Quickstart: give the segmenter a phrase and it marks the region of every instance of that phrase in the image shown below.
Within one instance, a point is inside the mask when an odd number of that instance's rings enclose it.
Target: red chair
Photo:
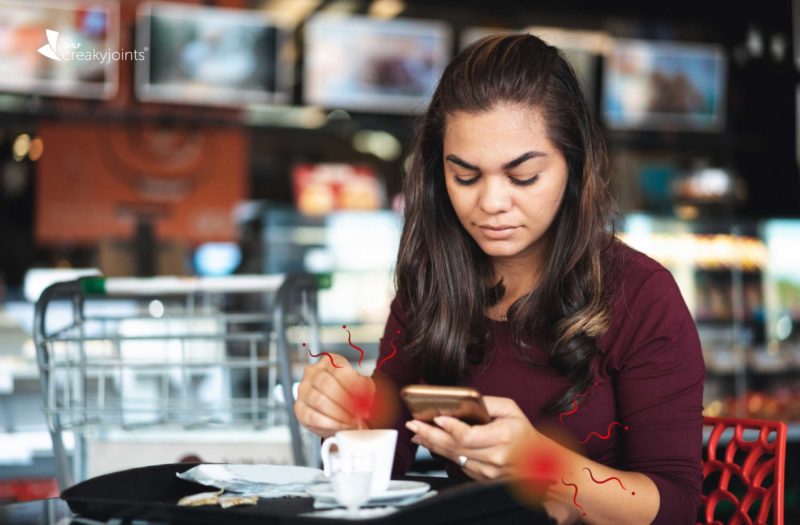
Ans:
[[[773,525],[783,525],[784,480],[787,425],[782,422],[731,418],[704,417],[704,424],[712,427],[706,450],[707,456],[703,464],[704,481],[719,471],[719,480],[716,487],[702,497],[703,507],[700,524],[713,525],[723,525],[721,521],[714,514],[726,512],[724,503],[718,510],[720,502],[728,502],[733,508],[733,515],[727,520],[727,525],[766,525],[772,510]],[[756,439],[745,439],[745,430],[757,430]],[[727,445],[720,446],[721,439],[728,428],[734,430],[725,434],[723,444],[727,439]],[[756,503],[760,503],[759,507],[753,508]]]

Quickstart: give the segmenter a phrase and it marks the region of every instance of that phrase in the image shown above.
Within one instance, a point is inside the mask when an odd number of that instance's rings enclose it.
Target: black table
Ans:
[[[512,497],[504,484],[467,482],[445,478],[409,476],[402,479],[425,481],[438,491],[438,495],[400,509],[393,514],[374,519],[353,521],[299,515],[314,511],[312,498],[261,499],[256,506],[246,506],[223,509],[216,507],[179,507],[175,504],[180,497],[210,489],[201,485],[179,479],[174,475],[196,465],[183,463],[153,466],[123,471],[97,477],[74,486],[64,492],[61,499],[45,500],[0,506],[0,524],[109,523],[139,525],[169,524],[174,525],[193,524],[272,525],[364,523],[385,525],[404,524],[457,524],[502,523],[534,525],[555,523],[543,512],[522,505]]]
[[[0,504],[0,524],[29,525],[54,525],[58,524],[69,523],[74,514],[70,510],[66,501],[56,498],[52,498],[4,505]]]

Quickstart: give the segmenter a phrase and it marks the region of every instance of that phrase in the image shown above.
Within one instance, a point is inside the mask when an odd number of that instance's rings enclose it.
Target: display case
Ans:
[[[800,337],[797,332],[800,313],[800,257],[792,247],[800,245],[800,220],[738,222],[682,221],[632,213],[625,218],[620,236],[627,243],[662,263],[672,272],[697,325],[707,370],[704,399],[705,415],[747,417],[784,420],[790,423],[790,438],[800,438],[800,382],[797,377],[800,366]]]

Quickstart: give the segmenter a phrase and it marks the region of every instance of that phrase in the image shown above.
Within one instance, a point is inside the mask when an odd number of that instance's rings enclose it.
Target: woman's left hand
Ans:
[[[462,468],[466,474],[475,479],[482,480],[512,477],[517,452],[521,446],[534,446],[536,441],[543,437],[533,426],[513,399],[485,395],[483,399],[489,414],[494,420],[487,424],[471,426],[455,418],[447,416],[439,416],[435,418],[436,426],[416,420],[409,421],[405,424],[415,435],[412,442],[425,446],[432,452],[448,458],[458,464],[460,455],[468,458]]]

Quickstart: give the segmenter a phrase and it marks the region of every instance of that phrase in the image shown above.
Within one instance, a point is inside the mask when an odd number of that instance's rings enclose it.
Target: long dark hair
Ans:
[[[502,283],[495,283],[492,262],[460,224],[446,192],[443,159],[443,141],[446,117],[456,112],[485,112],[504,102],[541,110],[549,138],[565,157],[568,168],[568,182],[560,208],[547,235],[551,249],[535,290],[517,300],[507,312],[522,361],[537,365],[523,349],[537,343],[547,351],[547,364],[572,381],[569,389],[546,408],[550,413],[567,409],[578,393],[584,392],[593,381],[593,357],[598,351],[594,340],[607,330],[610,319],[604,285],[603,256],[613,237],[608,230],[612,207],[608,184],[608,162],[605,143],[571,67],[556,48],[531,35],[495,35],[481,39],[460,52],[446,68],[429,105],[419,123],[411,163],[404,182],[406,213],[396,270],[396,289],[409,321],[405,351],[418,362],[423,379],[434,384],[456,384],[464,380],[468,363],[481,360],[488,327],[485,311],[505,293]]]

